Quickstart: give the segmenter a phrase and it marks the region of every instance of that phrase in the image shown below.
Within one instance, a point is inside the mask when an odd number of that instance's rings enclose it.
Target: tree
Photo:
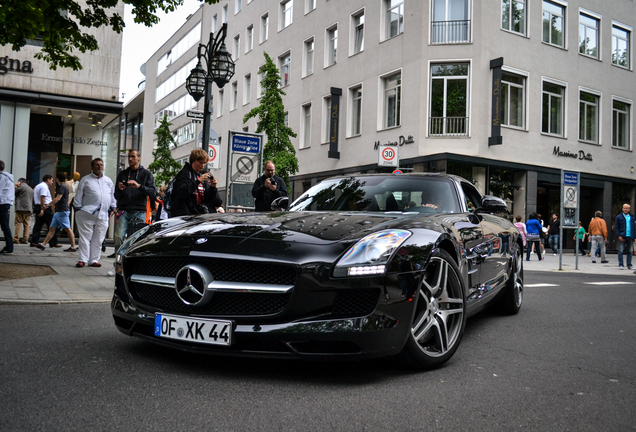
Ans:
[[[108,26],[120,34],[125,25],[123,18],[112,10],[117,4],[119,0],[90,0],[83,2],[72,0],[3,0],[0,9],[0,45],[11,45],[14,51],[18,51],[25,46],[28,39],[42,41],[42,51],[34,56],[49,63],[51,69],[55,69],[59,66],[78,70],[83,69],[79,59],[73,52],[83,52],[99,50],[97,39],[84,31],[87,29]],[[133,9],[134,21],[150,27],[160,21],[156,14],[158,8],[168,14],[183,4],[183,0],[122,0],[124,4],[132,5]],[[221,0],[199,0],[211,4],[217,3]]]
[[[160,122],[160,126],[155,132],[157,139],[157,149],[152,152],[154,160],[148,167],[154,176],[156,185],[167,185],[178,173],[183,168],[172,156],[170,150],[170,145],[175,145],[174,139],[170,131],[170,127],[172,123],[168,122],[166,115]]]
[[[273,160],[277,173],[287,184],[289,176],[298,172],[298,163],[295,150],[289,138],[297,136],[292,129],[285,125],[285,108],[281,97],[286,95],[280,88],[281,81],[278,69],[268,54],[264,53],[266,62],[259,70],[259,74],[263,74],[262,87],[263,91],[260,105],[254,108],[244,116],[243,123],[254,117],[258,117],[257,133],[265,133],[267,137],[267,142],[264,147],[263,152],[264,160]]]

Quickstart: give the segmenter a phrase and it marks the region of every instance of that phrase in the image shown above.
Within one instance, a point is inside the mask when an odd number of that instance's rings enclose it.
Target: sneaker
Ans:
[[[628,270],[632,270],[633,269],[632,265],[628,265],[627,268]]]
[[[527,258],[526,261],[530,261],[531,260]]]
[[[619,270],[624,270],[624,267],[621,265],[619,265]]]
[[[592,263],[597,263],[597,261],[596,260],[592,260]]]
[[[107,258],[114,258],[116,257],[116,253],[114,253],[112,254],[107,256]]]
[[[109,270],[107,273],[108,276],[114,277],[116,273],[115,274],[115,270]]]
[[[601,263],[609,263],[609,261],[607,260],[603,260],[605,261],[601,261]]]
[[[552,255],[557,256],[557,254],[555,253]]]
[[[0,249],[0,254],[5,255],[14,255],[14,253],[12,252],[10,252],[5,249],[1,250]]]

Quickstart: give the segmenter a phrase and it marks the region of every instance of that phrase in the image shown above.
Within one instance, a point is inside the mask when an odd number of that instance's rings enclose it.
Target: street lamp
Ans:
[[[210,33],[210,38],[207,45],[199,44],[197,58],[198,56],[198,62],[186,81],[186,88],[188,92],[197,102],[204,96],[204,115],[203,124],[202,147],[209,145],[210,125],[210,85],[211,81],[215,82],[219,88],[223,88],[226,83],[234,76],[235,65],[224,43],[227,31],[227,23],[224,23],[215,37],[213,33]],[[204,60],[207,70],[203,69],[202,60]]]

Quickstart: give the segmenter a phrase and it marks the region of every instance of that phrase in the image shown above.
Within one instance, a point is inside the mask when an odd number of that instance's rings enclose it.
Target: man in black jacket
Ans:
[[[271,203],[277,198],[288,195],[286,184],[283,179],[275,175],[275,164],[270,160],[265,163],[265,171],[263,175],[256,180],[253,186],[252,194],[255,199],[255,210],[261,212],[271,211]]]
[[[172,196],[172,205],[170,213],[171,217],[211,213],[216,213],[216,208],[221,206],[222,202],[216,187],[217,181],[209,172],[203,172],[204,169],[209,159],[209,155],[202,149],[194,149],[190,155],[189,161],[177,175],[175,181]]]
[[[144,222],[146,218],[146,212],[148,199],[154,200],[156,195],[155,183],[152,173],[140,165],[140,153],[136,150],[129,150],[128,155],[128,159],[129,167],[119,173],[116,180],[114,197],[117,201],[117,214],[118,218],[115,231],[115,251],[119,249],[127,232],[128,225],[133,222]],[[110,257],[114,257],[113,253]]]

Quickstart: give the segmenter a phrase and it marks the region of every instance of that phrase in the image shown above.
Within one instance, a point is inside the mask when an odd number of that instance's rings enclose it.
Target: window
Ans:
[[[401,72],[388,76],[382,78],[383,98],[383,115],[382,117],[383,121],[382,128],[388,128],[400,126],[401,122],[400,116],[401,104]]]
[[[502,0],[502,29],[506,30],[524,35],[526,34],[526,0]]]
[[[565,32],[565,7],[558,4],[543,0],[543,42],[564,48]]]
[[[240,54],[240,35],[236,35],[234,39],[234,60],[236,60],[239,58]]]
[[[284,87],[290,84],[290,70],[291,56],[289,52],[279,57],[279,65],[281,80],[281,86]]]
[[[316,0],[305,0],[305,14],[306,14],[312,11],[316,8]]]
[[[247,104],[251,102],[251,74],[246,74],[244,80],[244,93],[243,104]]]
[[[218,28],[218,19],[217,14],[214,14],[212,20],[212,31],[213,33],[217,32]]]
[[[261,17],[261,38],[260,43],[264,42],[268,40],[269,24],[269,16],[270,15],[266,14]]]
[[[631,31],[614,23],[613,22],[612,29],[612,64],[626,68],[630,68],[630,47]]]
[[[453,136],[463,136],[468,135],[468,84],[469,64],[465,63],[435,64],[431,69],[431,100],[429,126],[430,135]]]
[[[251,25],[247,27],[246,36],[246,53],[252,50],[253,49],[254,31],[253,25]]]
[[[231,106],[231,110],[235,110],[237,108],[238,102],[238,84],[239,83],[236,82],[232,83],[232,95]]]
[[[325,52],[326,56],[325,63],[325,67],[327,67],[336,64],[337,60],[338,31],[337,25],[327,29],[326,40],[327,46]]]
[[[321,137],[321,143],[325,144],[329,142],[330,133],[331,111],[331,95],[323,97],[323,125]]]
[[[432,5],[433,9],[432,13],[433,19],[431,33],[431,39],[433,44],[463,43],[470,42],[470,0],[433,0]]]
[[[242,0],[235,0],[235,14],[236,14],[242,10]]]
[[[289,114],[288,112],[284,112],[284,125],[285,127],[289,127]]]
[[[352,35],[351,40],[353,45],[350,51],[351,54],[356,54],[362,52],[364,49],[364,22],[365,18],[364,13],[364,9],[356,14],[352,15],[351,20]]]
[[[310,147],[311,129],[311,102],[302,106],[301,115],[302,115],[301,132],[301,138],[299,148],[306,148]]]
[[[218,112],[217,117],[219,117],[223,115],[224,105],[224,90],[219,90],[218,105]]]
[[[525,129],[525,89],[526,77],[504,71],[502,74],[502,125]]]
[[[227,23],[228,17],[228,4],[225,4],[222,9],[222,23]]]
[[[178,88],[185,83],[186,80],[192,69],[194,69],[197,63],[197,59],[196,57],[192,59],[184,66],[178,71],[169,77],[161,84],[156,87],[155,94],[155,102],[159,101],[165,97],[173,91]]]
[[[307,76],[313,74],[314,50],[314,39],[313,37],[305,41],[304,46],[304,53],[305,51],[304,59],[304,65],[303,69],[305,71],[303,76]]]
[[[631,102],[614,99],[612,105],[612,146],[625,149],[629,149],[630,121]]]
[[[542,87],[542,132],[544,133],[564,137],[564,108],[565,86],[551,82],[544,81]]]
[[[189,50],[189,49],[200,41],[201,23],[199,22],[181,39],[165,54],[157,61],[157,77],[172,64]]]
[[[579,20],[579,53],[588,56],[599,59],[598,46],[599,39],[598,41],[599,20],[589,15],[581,13]]]
[[[599,108],[599,96],[585,91],[580,91],[579,102],[579,140],[594,143],[598,143]]]
[[[260,72],[260,67],[259,70],[257,86],[257,99],[261,97],[263,97],[262,96],[264,92],[263,83],[264,78],[265,80],[265,74],[262,72]]]
[[[386,39],[389,39],[403,33],[404,15],[404,0],[384,0],[386,8]]]
[[[281,15],[280,24],[281,22],[281,29],[285,28],[292,24],[293,12],[293,0],[287,0],[280,3]]]
[[[192,97],[188,93],[178,100],[167,106],[155,113],[154,120],[154,129],[158,128],[162,119],[167,116],[168,121],[182,114],[187,110],[195,107],[196,103]]]
[[[351,103],[350,115],[350,119],[349,136],[357,136],[361,134],[361,119],[362,97],[362,85],[357,86],[353,87],[349,90],[349,96]]]

